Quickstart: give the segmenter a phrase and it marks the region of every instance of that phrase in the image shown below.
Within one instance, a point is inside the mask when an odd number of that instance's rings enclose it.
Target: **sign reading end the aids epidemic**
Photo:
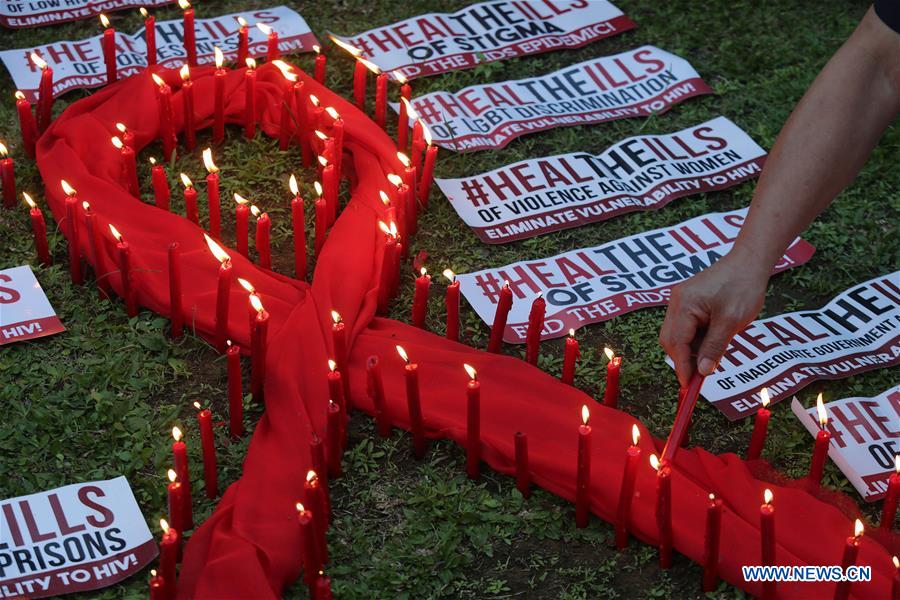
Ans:
[[[686,60],[653,46],[643,46],[623,53],[586,61],[543,76],[467,87],[455,93],[437,91],[415,98],[412,103],[418,115],[428,126],[435,144],[459,152],[502,148],[518,136],[555,127],[597,123],[664,112],[677,103],[694,96],[712,91]]]
[[[347,37],[335,36],[360,50],[362,55],[384,71],[401,73],[409,79],[473,67],[477,64],[565,48],[574,48],[634,28],[635,24],[608,0],[502,0],[473,4],[454,13],[429,13]]]
[[[148,8],[160,6],[174,2],[176,0],[3,0],[0,4],[0,25],[11,28],[19,28],[32,27],[87,18],[98,15],[102,12],[109,12],[129,8],[136,8],[143,7]]]
[[[872,398],[853,397],[834,401],[824,404],[829,418],[826,426],[831,435],[829,455],[863,498],[869,503],[883,498],[887,491],[889,478],[895,471],[895,458],[900,452],[900,385],[894,387]],[[804,408],[795,396],[791,404],[792,411],[814,437],[819,429],[816,407]]]
[[[655,209],[686,195],[723,189],[760,173],[767,153],[744,132],[724,116],[668,135],[644,135],[628,138],[598,154],[579,152],[517,162],[486,173],[458,179],[436,179],[438,185],[458,214],[485,243],[504,243],[603,220],[628,212]]]
[[[1,51],[0,56],[13,78],[15,85],[32,102],[36,100],[42,71],[29,59],[32,50],[41,56],[54,70],[54,97],[76,88],[93,88],[105,85],[107,81],[101,34],[84,40],[55,42],[35,47]],[[312,51],[312,47],[319,42],[301,15],[284,5],[272,8],[230,14],[195,21],[197,57],[198,64],[215,64],[214,47],[218,46],[229,59],[237,56],[238,30],[240,26],[236,19],[239,15],[249,22],[266,24],[279,33],[279,50],[285,54]],[[160,65],[172,68],[180,67],[186,60],[183,19],[156,22],[157,59]],[[137,33],[116,32],[118,77],[125,77],[144,71],[147,66],[146,46],[143,27]],[[264,56],[267,50],[267,36],[254,26],[249,31],[249,51],[251,56]]]
[[[504,332],[504,340],[513,344],[526,341],[529,314],[533,300],[541,293],[546,303],[545,323],[541,333],[542,340],[557,337],[588,324],[601,322],[637,309],[667,304],[673,286],[712,265],[730,250],[745,219],[746,208],[726,213],[712,213],[685,221],[677,225],[637,234],[595,247],[576,250],[545,259],[523,261],[502,267],[457,276],[463,294],[479,315],[490,326],[493,322],[501,289],[507,281],[515,299]],[[774,273],[805,263],[813,255],[814,247],[798,237],[775,267]]]
[[[139,571],[158,555],[158,549],[124,476],[109,480],[75,484],[48,491],[0,501],[0,598],[38,598],[98,589],[120,581]]]
[[[869,370],[900,364],[900,270],[862,283],[840,294],[819,310],[797,311],[753,322],[733,338],[715,372],[706,378],[701,391],[702,395],[730,419],[735,420],[755,413],[760,405],[759,389],[766,387],[773,403],[790,397],[805,386],[819,379],[839,379]]]
[[[21,266],[0,271],[0,345],[56,334],[65,330],[44,292],[29,266]]]

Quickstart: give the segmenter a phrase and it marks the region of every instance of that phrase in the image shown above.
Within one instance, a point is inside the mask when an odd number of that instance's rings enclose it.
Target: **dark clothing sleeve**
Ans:
[[[885,24],[896,32],[900,33],[900,0],[875,0],[874,5],[874,9],[876,14]]]

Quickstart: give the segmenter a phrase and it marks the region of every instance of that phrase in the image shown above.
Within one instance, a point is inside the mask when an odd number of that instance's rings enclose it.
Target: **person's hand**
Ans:
[[[733,336],[757,316],[763,303],[770,270],[761,266],[753,257],[740,257],[734,250],[711,267],[699,273],[673,289],[665,319],[660,331],[660,344],[673,361],[680,384],[686,386],[696,368],[704,376],[712,374]]]

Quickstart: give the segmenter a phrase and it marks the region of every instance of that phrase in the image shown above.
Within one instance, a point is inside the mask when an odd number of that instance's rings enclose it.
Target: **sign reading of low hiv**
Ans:
[[[0,271],[0,345],[56,334],[65,330],[34,274],[29,266],[21,266]]]
[[[11,28],[25,28],[64,22],[87,18],[98,15],[102,12],[109,12],[123,9],[144,7],[148,8],[160,6],[174,2],[174,0],[3,0],[0,4],[0,25]]]
[[[101,44],[102,34],[79,41],[61,41],[35,47],[1,51],[0,56],[13,78],[16,87],[23,92],[30,101],[35,101],[41,75],[40,69],[28,58],[33,50],[51,65],[54,71],[54,97],[73,89],[101,87],[107,83],[106,70]],[[198,64],[214,64],[214,46],[218,46],[226,56],[233,59],[237,54],[239,24],[236,19],[239,15],[251,23],[264,23],[279,33],[279,48],[283,53],[306,52],[319,42],[301,15],[283,5],[272,8],[230,14],[207,19],[197,19],[195,24]],[[179,67],[187,60],[183,40],[183,20],[177,19],[155,23],[158,64],[168,67]],[[132,35],[116,32],[118,75],[124,77],[143,71],[147,65],[144,32],[143,28]],[[249,51],[252,56],[264,56],[267,48],[267,36],[255,27],[250,27]]]
[[[507,0],[473,4],[453,13],[429,13],[347,37],[335,36],[360,50],[362,55],[385,71],[400,71],[408,79],[438,74],[454,70],[469,68],[481,63],[564,48],[574,48],[634,28],[634,23],[611,3],[605,0]]]
[[[621,118],[644,116],[664,112],[674,105],[693,96],[709,93],[712,91],[686,60],[653,46],[644,46],[618,54],[593,59],[538,77],[472,86],[454,93],[438,91],[414,98],[412,105],[428,127],[436,144],[456,152],[501,148],[518,136],[560,126],[600,123]]]
[[[683,222],[677,225],[637,234],[595,247],[570,251],[547,259],[523,261],[502,267],[457,276],[463,294],[487,325],[492,325],[501,288],[508,281],[514,298],[503,339],[511,343],[525,342],[531,305],[538,294],[542,294],[547,304],[542,339],[558,337],[588,324],[601,322],[637,309],[667,304],[672,287],[713,264],[730,250],[745,218],[746,208],[726,213],[712,213]],[[798,237],[775,267],[774,273],[805,263],[813,255],[814,247]]]
[[[730,419],[734,420],[753,414],[760,407],[759,390],[767,386],[772,403],[788,398],[807,385],[818,379],[838,379],[873,369],[900,364],[900,270],[862,283],[840,294],[821,309],[792,312],[753,322],[734,337],[713,375],[706,377],[701,394]]]
[[[39,598],[98,589],[118,582],[139,571],[158,555],[157,547],[125,477],[108,480],[75,484],[43,492],[0,501],[0,598]]]
[[[885,497],[890,476],[895,470],[894,456],[900,453],[900,386],[896,386],[872,398],[852,397],[826,403],[825,408],[829,417],[827,429],[832,435],[828,454],[863,498],[869,503]],[[792,411],[814,437],[819,429],[816,407],[804,408],[795,397],[791,404]]]
[[[627,138],[597,155],[581,152],[521,161],[486,173],[458,179],[436,179],[437,183],[461,218],[487,243],[504,243],[603,220],[628,212],[655,209],[685,195],[723,189],[760,173],[766,154],[745,132],[724,116],[668,135],[644,135]]]

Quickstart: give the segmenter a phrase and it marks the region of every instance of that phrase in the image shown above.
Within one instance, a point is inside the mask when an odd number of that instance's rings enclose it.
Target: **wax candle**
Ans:
[[[404,348],[398,345],[396,350],[405,363],[404,368],[409,420],[413,443],[413,453],[415,458],[420,459],[424,457],[426,450],[426,444],[420,396],[418,372],[418,365],[410,361]]]
[[[323,192],[321,184],[318,181],[313,183],[317,196],[314,205],[315,210],[314,239],[314,254],[318,257],[326,241],[328,221],[328,208],[325,200],[323,197]]]
[[[182,302],[183,298],[182,291],[181,268],[180,250],[178,242],[173,242],[168,249],[168,265],[169,287],[170,313],[170,319],[171,323],[170,334],[173,338],[177,338],[181,336],[183,332],[183,322],[184,316]]]
[[[424,329],[427,310],[427,305],[431,281],[431,277],[427,273],[426,267],[420,268],[420,276],[415,279],[415,288],[413,300],[411,321],[413,326]]]
[[[77,218],[77,213],[78,199],[76,195],[76,190],[70,186],[66,180],[61,180],[61,186],[66,194],[65,205],[65,219],[68,236],[68,251],[70,278],[74,285],[82,285],[84,278],[81,262],[81,253],[79,243],[79,230]]]
[[[256,61],[252,58],[247,58],[244,76],[245,107],[244,112],[244,135],[246,139],[252,139],[256,133],[256,121],[257,117],[256,100]]]
[[[41,78],[39,83],[38,96],[38,100],[36,110],[37,120],[37,128],[38,132],[43,133],[49,126],[52,116],[52,108],[54,99],[53,92],[53,71],[49,64],[40,57],[36,52],[31,52],[30,57],[31,61],[41,70]]]
[[[537,365],[540,349],[541,335],[544,323],[546,308],[546,302],[543,298],[543,294],[538,294],[532,304],[529,315],[528,326],[526,334],[526,349],[525,360],[530,364]]]
[[[305,583],[312,589],[318,576],[321,565],[319,557],[319,547],[313,513],[312,511],[306,509],[303,503],[296,503],[297,515],[301,538],[303,543],[303,557],[304,579]]]
[[[299,188],[296,177],[292,174],[289,180],[289,187],[293,197],[291,201],[291,217],[293,237],[293,243],[295,270],[295,278],[302,280],[306,279],[307,269],[306,240],[305,230],[304,203],[302,198],[299,193]]]
[[[328,451],[328,474],[330,478],[340,477],[342,473],[341,458],[342,457],[341,434],[343,428],[341,412],[341,408],[333,401],[329,399],[327,415],[327,431],[326,431]]]
[[[208,499],[214,499],[217,495],[218,488],[217,481],[217,461],[214,442],[212,416],[211,412],[208,408],[203,409],[199,402],[194,402],[194,406],[198,411],[197,418],[201,441],[204,475],[205,491]]]
[[[158,87],[157,102],[158,100],[160,134],[163,146],[163,155],[166,161],[172,158],[175,148],[176,137],[173,120],[171,100],[172,94],[171,87],[160,77],[155,72],[150,75]]]
[[[37,137],[37,127],[30,103],[22,92],[17,90],[15,93],[17,114],[24,151],[28,157],[35,158],[35,149]]]
[[[337,364],[332,358],[327,361],[329,371],[326,376],[328,387],[330,400],[334,402],[338,407],[340,414],[340,427],[336,430],[338,439],[342,448],[346,446],[347,440],[347,408],[345,400],[344,387],[344,379],[337,368]]]
[[[164,519],[160,519],[160,526],[163,532],[159,547],[159,564],[162,578],[165,583],[166,589],[166,595],[170,598],[174,598],[176,593],[176,566],[179,556],[181,547],[180,532],[169,526],[169,523]]]
[[[223,142],[225,129],[224,104],[225,80],[227,76],[227,72],[224,68],[224,56],[221,50],[218,46],[214,46],[214,52],[216,68],[214,75],[214,110],[213,133],[213,144],[219,144]]]
[[[397,157],[404,166],[404,169],[401,175],[404,183],[409,189],[409,194],[406,209],[413,217],[409,222],[410,226],[407,232],[408,235],[414,235],[417,231],[419,209],[416,194],[417,171],[407,156],[403,152],[398,152]]]
[[[504,331],[506,326],[508,315],[512,307],[513,299],[513,295],[508,281],[506,281],[500,291],[497,305],[491,328],[489,342],[487,352],[500,353],[502,345]]]
[[[403,75],[395,71],[395,78],[402,83],[400,90],[399,109],[397,131],[397,147],[398,151],[405,152],[407,149],[409,137],[409,109],[410,105],[411,89]]]
[[[773,497],[771,490],[765,488],[764,493],[764,502],[760,508],[761,560],[760,564],[763,566],[775,566],[776,560],[775,520],[774,522],[775,510],[772,503]],[[762,598],[767,599],[771,599],[775,598],[776,592],[776,582],[772,580],[762,582]]]
[[[325,113],[331,120],[331,136],[334,140],[334,153],[333,160],[339,180],[342,176],[343,147],[344,137],[344,121],[337,111],[330,106],[325,108]]]
[[[193,150],[196,146],[196,130],[194,110],[194,100],[193,83],[190,78],[190,67],[185,63],[179,70],[179,74],[182,80],[181,94],[184,117],[185,147],[189,150]]]
[[[306,96],[304,93],[305,83],[298,80],[293,83],[290,90],[291,96],[291,105],[293,112],[294,127],[292,137],[292,143],[299,144],[301,148],[301,158],[307,165],[311,158],[309,131],[311,130],[307,112],[304,107]]]
[[[423,207],[427,207],[434,176],[434,170],[438,147],[432,144],[432,137],[429,129],[423,126],[424,133],[426,144],[424,163],[421,173],[418,190],[418,199]]]
[[[569,385],[573,385],[577,361],[579,360],[581,355],[580,350],[580,346],[578,342],[575,338],[575,330],[570,328],[568,337],[566,339],[564,353],[564,358],[561,376],[561,381]]]
[[[321,53],[321,49],[319,45],[313,45],[313,49],[316,54],[314,72],[314,77],[317,82],[324,85],[325,81],[327,60],[326,55]]]
[[[174,441],[172,447],[174,462],[174,468],[178,480],[182,486],[183,512],[182,516],[183,520],[183,527],[182,532],[192,529],[194,527],[189,466],[186,445],[183,439],[183,433],[176,425],[172,430],[172,434]]]
[[[380,369],[380,363],[377,356],[370,356],[367,360],[366,366],[367,378],[367,391],[373,401],[376,423],[379,435],[385,438],[390,436],[391,432],[391,423],[387,412],[384,387]]]
[[[116,44],[115,29],[110,26],[110,22],[106,14],[100,13],[99,18],[104,30],[101,43],[103,52],[107,79],[107,84],[113,83],[117,81],[117,51]]]
[[[898,505],[898,499],[900,499],[900,454],[895,454],[894,458],[895,472],[890,476],[883,506],[880,527],[884,531],[892,531]]]
[[[445,269],[442,274],[451,282],[447,287],[445,296],[446,318],[446,338],[457,342],[459,341],[460,319],[459,315],[460,301],[460,282],[456,280],[454,272],[449,269]]]
[[[335,310],[331,310],[332,324],[331,328],[333,349],[336,363],[339,372],[343,374],[342,385],[343,396],[341,403],[345,413],[350,409],[349,404],[350,400],[349,387],[348,355],[346,337],[346,326],[342,319],[341,315]]]
[[[146,50],[146,57],[148,68],[157,65],[157,51],[156,38],[155,17],[148,12],[146,8],[140,7],[140,12],[144,20],[144,31]]]
[[[258,296],[252,293],[249,298],[251,304],[257,313],[251,332],[251,392],[255,401],[259,402],[263,401],[266,364],[267,338],[269,315],[265,310]]]
[[[660,568],[669,569],[672,564],[672,548],[673,544],[672,535],[671,481],[671,469],[666,462],[660,462],[654,453],[650,458],[651,466],[656,470],[657,478],[656,519],[659,532],[659,552]]]
[[[263,23],[256,23],[256,27],[264,34],[267,36],[267,61],[272,62],[280,58],[279,41],[278,33],[271,27]]]
[[[892,590],[892,599],[896,600],[900,599],[900,560],[897,556],[893,556],[892,559],[895,571],[893,579]]]
[[[412,135],[410,151],[411,160],[413,165],[417,170],[421,168],[425,149],[424,130],[423,122],[418,117],[418,115],[411,103],[407,105],[407,111],[413,119]]]
[[[315,433],[313,433],[309,444],[312,468],[312,471],[321,479],[323,489],[325,492],[326,506],[328,505],[327,484],[327,472],[328,466],[325,449],[325,445],[322,439]]]
[[[640,436],[637,424],[632,425],[632,443],[626,450],[623,474],[618,501],[615,528],[615,539],[616,547],[621,550],[628,546],[631,507],[634,495],[634,487],[641,456],[641,450],[639,446]]]
[[[9,156],[7,147],[2,143],[0,143],[0,185],[2,185],[3,199],[3,207],[10,208],[15,205],[16,199],[16,189],[14,160]]]
[[[315,526],[316,542],[320,560],[323,564],[328,562],[327,531],[330,519],[328,503],[326,499],[326,493],[315,470],[309,470],[304,483],[304,496],[306,503],[311,509],[313,513],[313,519]]]
[[[864,533],[864,525],[860,519],[856,519],[854,526],[854,534],[846,538],[843,551],[841,566],[845,573],[848,568],[856,565],[860,547],[861,539]],[[834,600],[845,600],[849,597],[851,586],[850,580],[842,580],[837,583],[834,595]]]
[[[365,112],[367,80],[368,70],[362,60],[357,57],[354,70],[353,85],[354,103],[359,110]]]
[[[322,167],[321,172],[322,183],[324,194],[323,196],[327,209],[328,224],[332,224],[336,221],[338,205],[338,192],[339,184],[335,165],[332,163],[328,163],[324,157],[320,156],[319,161]]]
[[[249,56],[249,26],[247,21],[241,16],[237,16],[236,19],[239,23],[237,53],[237,58],[236,60],[238,64],[245,64]]]
[[[767,408],[770,402],[770,397],[767,388],[763,387],[760,391],[761,408],[756,413],[751,440],[747,451],[746,460],[754,460],[760,458],[762,450],[764,446],[767,435],[768,424],[771,416],[771,411]]]
[[[120,132],[120,138],[125,146],[130,147],[133,151],[135,148],[135,137],[133,133],[129,131],[125,124],[118,121],[115,125],[116,129]]]
[[[721,527],[721,522],[723,506],[722,500],[718,498],[713,494],[709,494],[709,503],[707,507],[706,524],[704,540],[704,556],[703,561],[704,567],[702,589],[707,593],[714,591],[718,585],[718,568]]]
[[[471,365],[463,364],[464,368],[470,379],[466,387],[467,405],[466,472],[470,479],[477,480],[480,476],[481,448],[480,426],[481,416],[480,383],[477,379],[477,372]]]
[[[590,412],[587,406],[583,405],[581,410],[582,424],[578,430],[578,444],[576,478],[576,527],[583,528],[588,526],[591,476],[591,449],[592,429],[589,425]]]
[[[411,188],[398,176],[390,173],[387,177],[390,182],[396,186],[396,201],[398,212],[398,220],[401,224],[400,236],[403,240],[409,234],[414,233],[417,228],[418,214],[418,208],[413,196]]]
[[[167,600],[167,596],[165,580],[159,575],[155,569],[151,569],[150,573],[149,588],[150,600]]]
[[[51,265],[51,260],[46,233],[46,223],[42,212],[37,206],[29,194],[23,192],[23,197],[30,210],[29,211],[36,251],[39,260],[42,265],[47,266]]]
[[[197,66],[196,34],[194,16],[195,18],[194,10],[188,0],[179,0],[178,3],[183,12],[183,41],[187,57],[187,61],[190,66]]]
[[[249,259],[249,224],[250,206],[249,201],[239,194],[234,193],[233,197],[236,203],[235,210],[235,230],[236,245],[238,252]]]
[[[226,349],[226,341],[228,337],[228,319],[230,292],[233,279],[233,270],[230,256],[214,241],[207,234],[203,235],[212,254],[219,262],[217,282],[214,345],[216,349],[223,353]]]
[[[267,213],[261,212],[255,205],[251,205],[250,211],[256,219],[255,243],[258,255],[258,263],[263,268],[271,270],[271,252],[270,243],[271,221]]]
[[[104,239],[102,229],[96,226],[96,217],[90,209],[89,203],[85,201],[81,203],[84,211],[84,221],[85,231],[94,265],[95,279],[98,289],[98,295],[101,300],[110,300],[112,297],[109,279],[110,272],[106,269],[103,249],[104,247]]]
[[[829,448],[831,435],[827,429],[828,419],[827,413],[824,407],[822,395],[820,392],[817,397],[817,410],[820,429],[816,437],[808,476],[810,481],[817,486],[820,485]]]
[[[111,224],[108,225],[109,229],[111,233],[116,240],[117,261],[119,269],[122,292],[122,296],[126,304],[126,309],[129,317],[137,316],[136,289],[133,282],[133,277],[130,265],[130,248],[128,244],[117,229]]]
[[[240,356],[240,348],[227,340],[227,349],[226,353],[227,361],[229,421],[229,432],[232,438],[236,438],[243,435],[243,409],[242,378]]]
[[[528,439],[526,434],[522,432],[516,432],[514,436],[515,459],[516,469],[516,487],[526,500],[530,495],[530,490],[531,486],[528,453]]]
[[[182,533],[185,529],[184,510],[185,501],[183,496],[184,492],[184,488],[182,484],[178,479],[177,472],[173,469],[168,469],[167,474],[169,482],[167,489],[168,512],[169,522],[174,529]]]
[[[186,218],[193,223],[199,225],[199,213],[197,199],[197,192],[194,188],[192,180],[184,173],[180,173],[180,177],[184,187],[183,196],[185,207]]]
[[[119,149],[122,162],[122,179],[125,183],[126,187],[131,195],[140,199],[140,190],[138,181],[136,159],[134,149],[125,144],[117,135],[111,138],[113,146]]]
[[[617,407],[619,396],[619,380],[621,361],[621,357],[617,357],[611,349],[607,347],[603,350],[608,360],[606,371],[606,384],[604,392],[604,405],[613,408]]]
[[[221,213],[220,202],[219,169],[214,163],[210,148],[205,148],[202,153],[203,161],[208,173],[206,177],[209,226],[209,232],[212,237],[217,239],[221,237]]]
[[[398,238],[396,232],[396,226],[392,222],[391,226],[380,220],[378,224],[380,230],[385,234],[385,244],[378,293],[378,314],[386,314],[389,302],[392,297],[394,279],[398,276],[397,272],[399,263],[399,259]]]
[[[155,203],[156,207],[166,211],[170,210],[170,190],[165,169],[162,164],[158,164],[155,158],[150,157],[151,169],[151,181],[154,192]]]
[[[388,78],[387,73],[381,71],[376,67],[375,73],[377,73],[376,80],[375,112],[374,119],[377,125],[386,129],[387,104]]]

